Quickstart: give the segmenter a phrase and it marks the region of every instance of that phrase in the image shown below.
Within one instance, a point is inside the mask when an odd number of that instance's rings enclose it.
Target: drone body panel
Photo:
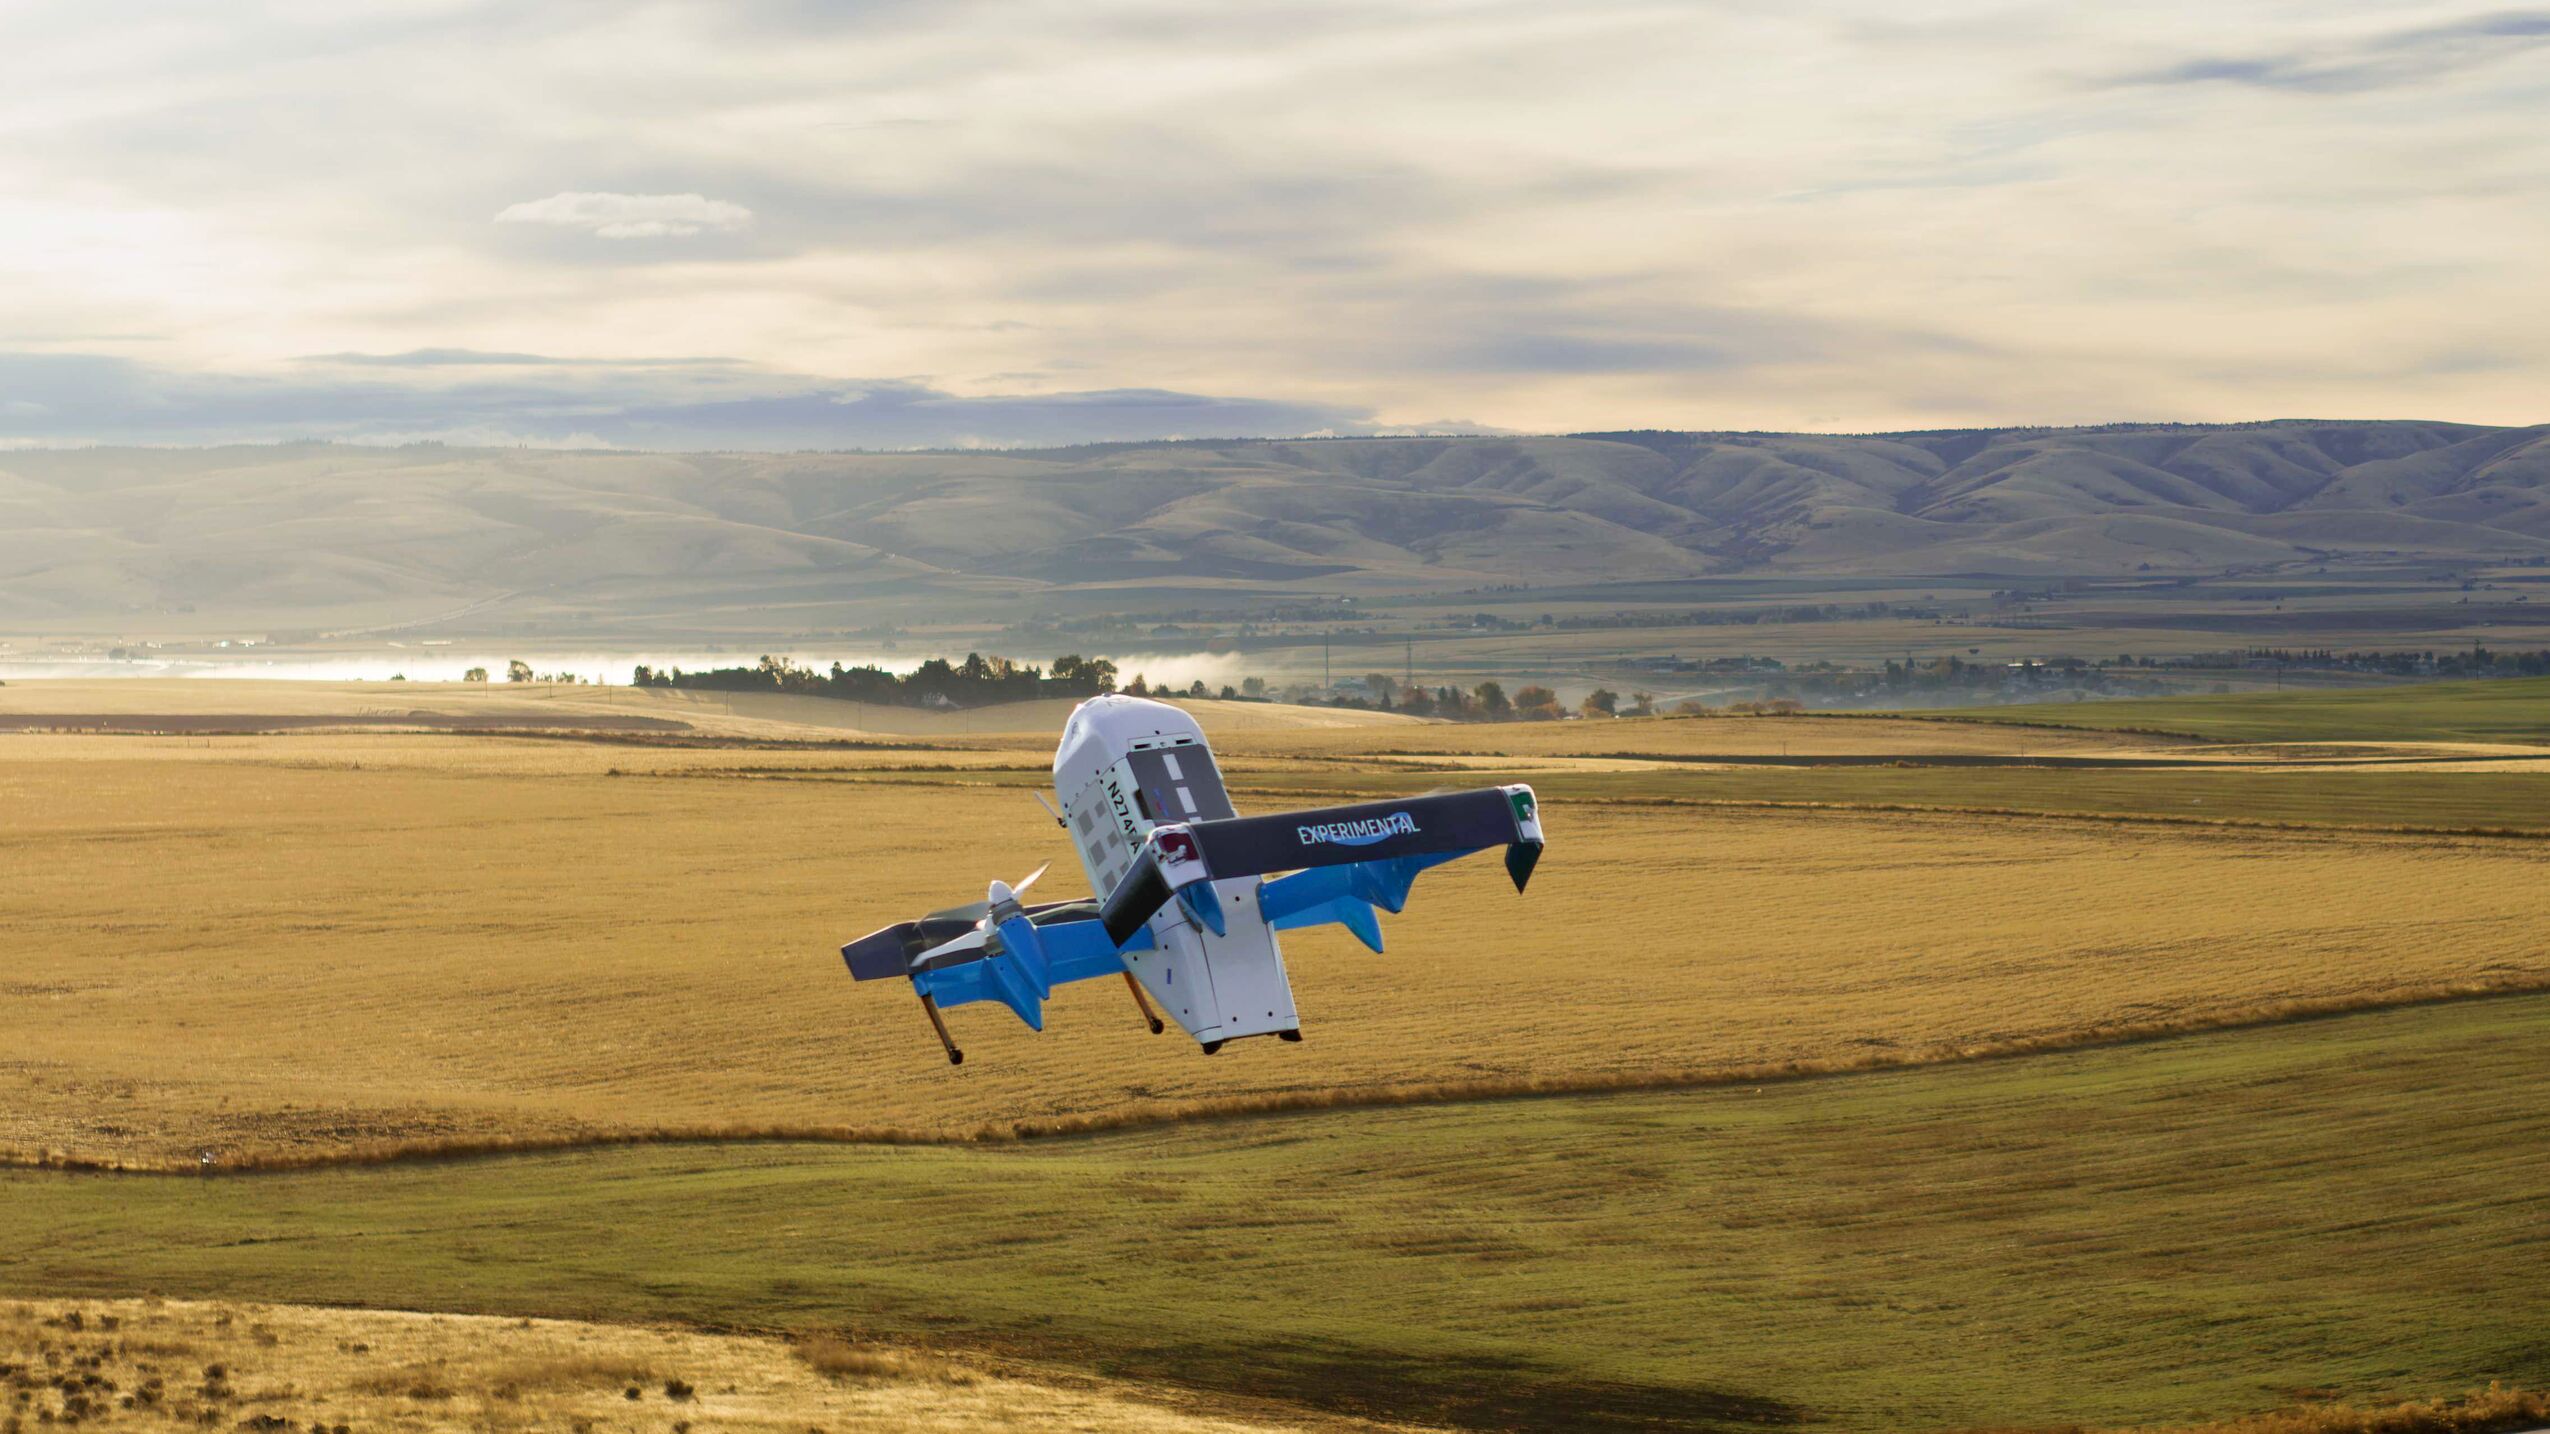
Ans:
[[[1203,731],[1190,715],[1173,706],[1121,694],[1084,701],[1068,721],[1054,761],[1055,789],[1071,839],[1096,894],[1109,893],[1130,868],[1148,833],[1161,823],[1217,820],[1235,816]],[[1298,1029],[1298,1020],[1275,931],[1259,913],[1257,876],[1213,882],[1221,908],[1221,931],[1213,931],[1181,902],[1168,903],[1149,921],[1153,950],[1125,952],[1124,964],[1166,1014],[1199,1041],[1208,1043]]]

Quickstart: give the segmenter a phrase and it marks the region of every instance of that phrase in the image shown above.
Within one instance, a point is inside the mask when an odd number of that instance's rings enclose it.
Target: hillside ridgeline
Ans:
[[[301,445],[194,450],[88,450],[0,454],[0,620],[217,608],[246,614],[346,614],[507,602],[626,615],[717,605],[769,609],[931,593],[999,601],[1059,587],[1140,583],[1356,591],[1453,591],[1502,582],[1598,582],[1747,572],[1853,574],[2209,572],[2294,562],[2500,558],[2550,551],[2550,430],[2437,423],[2285,421],[2250,425],[1973,430],[1857,436],[1640,432],[1552,437],[1179,442],[996,453],[697,455]]]

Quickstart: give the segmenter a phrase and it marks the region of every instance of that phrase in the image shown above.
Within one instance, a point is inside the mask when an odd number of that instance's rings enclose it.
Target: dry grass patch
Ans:
[[[2171,1429],[2167,1434],[2498,1434],[2502,1431],[2528,1430],[2550,1425],[2550,1394],[2491,1385],[2487,1389],[2455,1398],[2370,1406],[2341,1404],[2295,1409]]]
[[[653,1365],[622,1354],[579,1351],[570,1353],[533,1356],[494,1363],[476,1372],[501,1397],[517,1397],[521,1392],[584,1387],[622,1387],[655,1383],[659,1377]]]
[[[796,1340],[794,1347],[799,1357],[814,1371],[834,1379],[929,1381],[954,1385],[967,1385],[977,1382],[976,1372],[958,1363],[918,1351],[871,1345],[858,1345],[831,1335],[814,1335]]]
[[[691,1429],[783,1434],[924,1431],[928,1434],[996,1434],[1101,1429],[1153,1434],[1193,1429],[1236,1434],[1272,1429],[1372,1430],[1380,1427],[1282,1409],[1280,1419],[1150,1402],[1083,1376],[1019,1370],[981,1373],[925,1353],[832,1343],[841,1353],[774,1340],[572,1322],[150,1300],[37,1303],[0,1300],[0,1425],[45,1434],[86,1427],[133,1431],[247,1430],[251,1434],[398,1434],[446,1431],[684,1434]],[[272,1343],[251,1338],[251,1326],[269,1330]]]

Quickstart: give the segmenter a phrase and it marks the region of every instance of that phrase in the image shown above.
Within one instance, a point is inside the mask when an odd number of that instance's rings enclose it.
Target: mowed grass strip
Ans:
[[[809,1330],[1008,1351],[1191,1387],[1298,1397],[1337,1409],[1490,1426],[1885,1429],[2184,1422],[2338,1396],[2364,1402],[2549,1382],[2550,1169],[2538,1157],[2550,1134],[2550,998],[2510,996],[2002,1062],[1683,1093],[1538,1099],[1325,1114],[994,1148],[647,1148],[238,1177],[0,1174],[0,1282],[34,1297],[154,1293]]]
[[[1928,810],[1981,816],[2034,814],[2158,820],[2172,823],[2292,825],[2441,833],[2550,833],[2550,765],[2538,771],[2280,771],[2271,769],[2107,771],[2057,768],[1817,767],[1642,771],[1545,771],[1519,765],[1510,772],[1486,767],[1453,774],[1357,771],[1283,773],[1242,768],[1234,782],[1271,800],[1325,791],[1363,799],[1448,783],[1530,782],[1546,801],[1823,805]]]
[[[1217,740],[1217,750],[1327,758],[1374,752],[1535,757],[1590,756],[1626,750],[1689,758],[1717,755],[1844,756],[1877,753],[1941,757],[2001,755],[2017,751],[2076,756],[2115,756],[2136,753],[2167,758],[2182,741],[2093,731],[2028,733],[1993,724],[1856,713],[1782,717],[1713,717],[1667,716],[1554,722],[1413,724],[1358,731],[1248,729]]]
[[[1208,1060],[1180,1035],[1148,1035],[1119,983],[1058,991],[1041,1037],[988,1006],[951,1013],[969,1062],[948,1068],[907,989],[850,983],[833,948],[868,928],[961,900],[1069,851],[1025,794],[942,773],[837,783],[606,775],[592,751],[559,748],[560,770],[524,765],[523,745],[412,737],[383,746],[444,761],[276,763],[110,758],[0,760],[0,802],[23,820],[5,834],[8,971],[0,979],[0,1145],[13,1155],[180,1163],[501,1139],[665,1130],[841,1129],[946,1136],[996,1126],[1337,1092],[1369,1100],[1477,1081],[1611,1083],[1783,1065],[1905,1059],[2124,1028],[2210,1024],[2282,1008],[2550,982],[2538,921],[2550,844],[1860,812],[1721,809],[1551,797],[1552,852],[1521,897],[1491,857],[1429,873],[1379,958],[1332,930],[1288,935],[1286,948],[1309,1043],[1243,1042]]]
[[[1942,714],[1962,721],[2031,723],[2070,729],[2171,734],[2221,741],[2405,741],[2550,742],[2550,678],[2507,678],[2324,691],[2273,691],[2166,698],[1975,708]]]

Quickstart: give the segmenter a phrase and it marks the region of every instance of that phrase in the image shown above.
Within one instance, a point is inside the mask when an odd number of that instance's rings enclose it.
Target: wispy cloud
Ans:
[[[377,377],[190,372],[111,357],[0,352],[0,444],[211,443],[320,438],[364,444],[439,439],[456,443],[684,450],[907,449],[1050,446],[1106,440],[1278,436],[1379,431],[1368,409],[1143,389],[962,397],[909,379],[853,382],[758,370],[720,359],[597,363],[527,354],[491,354],[386,367],[419,372]],[[466,375],[455,380],[426,371],[456,369]]]
[[[2307,93],[2335,94],[2409,85],[2550,43],[2550,11],[2530,10],[2481,15],[2442,24],[2407,28],[2349,41],[2243,54],[2199,57],[2129,76],[2133,82],[2155,84],[2227,83]]]
[[[686,357],[607,359],[568,357],[518,352],[496,352],[456,348],[425,348],[393,353],[342,352],[301,356],[301,362],[355,367],[416,369],[487,367],[581,368],[697,368],[742,365],[742,360],[718,357]]]
[[[753,211],[739,205],[694,194],[628,194],[607,192],[565,191],[537,200],[512,204],[496,214],[496,223],[535,224],[582,230],[604,239],[661,238],[740,230],[752,222]]]

